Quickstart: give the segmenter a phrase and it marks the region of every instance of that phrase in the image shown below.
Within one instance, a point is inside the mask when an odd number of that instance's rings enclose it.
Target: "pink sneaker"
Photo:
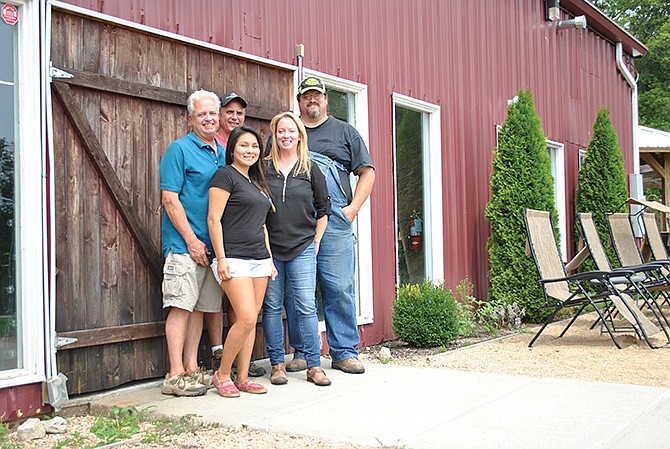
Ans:
[[[222,397],[232,398],[240,396],[240,392],[236,386],[233,382],[229,380],[222,382],[219,380],[217,372],[214,372],[212,379],[212,381],[218,392]]]
[[[240,391],[255,394],[260,394],[267,393],[267,389],[263,386],[250,380],[248,380],[243,383],[236,381],[234,382],[234,386]]]

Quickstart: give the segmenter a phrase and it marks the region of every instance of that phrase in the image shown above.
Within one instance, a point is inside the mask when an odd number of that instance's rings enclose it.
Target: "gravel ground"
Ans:
[[[668,368],[670,364],[670,347],[651,350],[644,341],[637,340],[631,334],[618,334],[617,337],[624,349],[617,349],[608,335],[600,335],[598,331],[588,329],[593,320],[592,314],[579,318],[563,338],[556,338],[566,323],[554,323],[547,328],[531,349],[527,347],[537,328],[523,329],[517,333],[502,336],[496,339],[480,342],[481,338],[461,339],[449,348],[416,349],[402,342],[392,342],[361,348],[361,360],[365,363],[391,363],[405,365],[541,377],[552,377],[664,387],[670,387]],[[167,427],[173,430],[183,428],[188,430],[177,435],[163,435],[158,442],[133,443],[108,447],[186,449],[207,448],[263,448],[292,449],[298,448],[331,449],[370,449],[372,447],[286,434],[265,432],[243,428],[217,427],[199,427],[195,424],[179,427],[178,423]],[[44,449],[93,447],[99,440],[89,432],[94,416],[68,418],[68,432],[64,435],[51,435],[18,447]],[[145,438],[155,438],[160,434],[161,428],[152,423],[143,423],[141,435]],[[662,332],[651,339],[660,346],[668,342]],[[10,434],[10,443],[16,437]]]
[[[165,425],[158,426],[154,423],[147,422],[142,424],[140,433],[130,439],[100,447],[104,448],[165,449],[237,449],[266,448],[289,449],[303,448],[308,449],[371,449],[371,447],[308,437],[259,431],[246,428],[218,427],[209,426],[200,428],[196,423],[186,427],[191,429],[175,435],[165,435]],[[48,435],[42,439],[21,443],[20,448],[43,449],[61,448],[66,449],[93,448],[101,441],[89,431],[95,419],[93,416],[68,417],[68,430],[66,434],[58,435]],[[10,437],[12,442],[16,441],[14,433]],[[0,440],[0,448],[8,448],[13,446],[3,446]],[[142,438],[153,442],[142,442]]]

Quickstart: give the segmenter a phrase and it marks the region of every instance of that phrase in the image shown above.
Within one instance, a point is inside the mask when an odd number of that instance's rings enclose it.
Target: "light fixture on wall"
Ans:
[[[560,19],[560,9],[559,0],[545,0],[545,16],[546,20],[552,21],[556,21]]]
[[[559,21],[557,24],[557,29],[560,30],[574,28],[578,28],[585,29],[587,26],[587,21],[586,17],[582,15],[583,16],[577,16],[573,19],[569,20]]]

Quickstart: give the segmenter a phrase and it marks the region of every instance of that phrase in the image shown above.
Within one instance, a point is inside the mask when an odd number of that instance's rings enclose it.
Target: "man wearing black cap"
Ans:
[[[328,96],[322,80],[316,77],[308,77],[299,85],[297,97],[303,122],[307,132],[309,149],[313,153],[312,158],[326,174],[329,192],[331,197],[332,214],[320,245],[317,257],[317,278],[322,296],[326,327],[326,334],[332,359],[332,368],[357,375],[365,371],[363,364],[359,361],[357,347],[360,342],[357,325],[357,314],[354,288],[355,268],[354,238],[352,224],[360,209],[371,193],[375,178],[375,171],[367,148],[360,135],[354,127],[327,114]],[[297,371],[306,369],[305,355],[301,353],[301,342],[291,337],[291,344],[296,349],[293,360],[286,364],[287,371]],[[350,172],[359,178],[354,192],[349,181]],[[289,321],[289,333],[292,326]],[[295,315],[287,312],[287,316]]]
[[[229,92],[220,97],[221,105],[219,113],[219,127],[214,139],[226,149],[228,139],[232,131],[237,127],[244,124],[246,113],[247,102],[243,97],[234,92]],[[223,311],[217,314],[211,313],[205,314],[205,321],[210,339],[212,354],[212,365],[213,371],[217,371],[220,365],[223,348]],[[254,377],[259,377],[265,374],[265,369],[261,367],[257,367],[252,360],[249,370],[249,376]],[[231,323],[235,321],[235,317],[233,309],[229,308],[228,312]]]
[[[220,125],[216,137],[217,141],[225,148],[231,131],[245,122],[245,110],[247,106],[246,100],[235,92],[229,92],[220,97],[221,105],[219,117],[220,117]]]

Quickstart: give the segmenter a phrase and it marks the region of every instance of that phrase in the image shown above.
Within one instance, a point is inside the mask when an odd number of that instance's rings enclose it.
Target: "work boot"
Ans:
[[[271,383],[274,385],[283,385],[288,383],[288,379],[286,375],[286,369],[284,363],[280,363],[272,366],[271,377]]]
[[[286,371],[291,372],[297,372],[302,371],[307,369],[307,360],[295,357],[285,365],[286,369]]]
[[[326,375],[323,369],[319,366],[316,366],[308,368],[306,376],[308,381],[313,383],[318,386],[327,386],[331,385],[331,382]]]
[[[361,374],[365,372],[365,368],[363,364],[359,361],[357,357],[350,357],[343,360],[335,362],[332,362],[331,366],[333,370],[334,369],[340,370],[346,373],[355,374]]]

